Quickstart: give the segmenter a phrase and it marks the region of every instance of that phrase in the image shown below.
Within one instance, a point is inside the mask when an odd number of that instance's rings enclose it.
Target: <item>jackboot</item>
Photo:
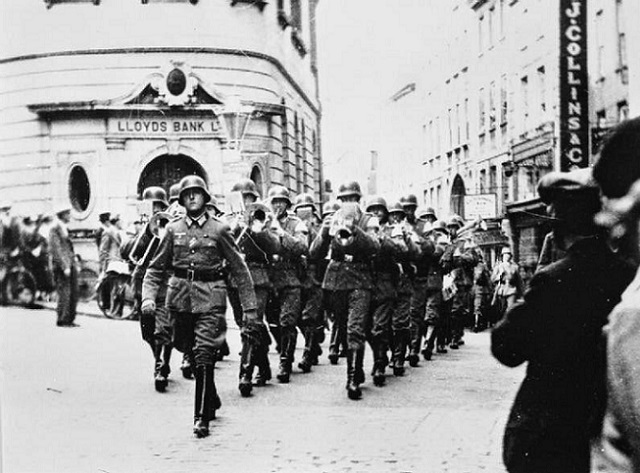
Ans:
[[[166,375],[163,374],[162,369],[163,362],[162,359],[162,352],[163,346],[158,344],[153,346],[154,358],[155,358],[154,381],[156,391],[160,392],[164,392],[167,386],[168,382]]]
[[[360,388],[358,384],[355,379],[356,375],[356,350],[348,350],[347,355],[347,381],[346,388],[349,399],[353,400],[357,400],[361,398],[362,393]]]
[[[363,346],[356,350],[355,363],[355,374],[354,381],[359,385],[365,383],[365,374],[363,368],[364,355],[365,351],[365,347]]]
[[[313,364],[313,352],[315,340],[315,330],[312,328],[306,330],[305,337],[305,346],[301,362],[298,364],[298,368],[302,370],[303,373],[308,373],[311,371]]]
[[[171,371],[170,364],[171,357],[172,351],[172,345],[163,345],[162,352],[162,364],[161,371],[165,377],[168,377]]]
[[[334,321],[332,325],[331,332],[329,348],[329,353],[328,357],[331,364],[336,365],[338,364],[339,354],[339,330],[337,321]]]
[[[394,335],[394,343],[393,358],[394,356],[393,372],[395,376],[403,376],[405,372],[405,368],[404,365],[407,347],[408,337],[409,334],[405,332],[401,332]]]
[[[374,365],[372,374],[373,380],[374,385],[380,387],[385,384],[385,369],[387,364],[386,347],[381,343],[375,343],[373,347],[374,357]]]
[[[239,390],[242,397],[248,397],[251,395],[252,387],[252,379],[254,368],[256,349],[250,341],[243,340],[240,363],[239,384]]]
[[[289,383],[293,359],[293,352],[295,349],[295,340],[290,330],[285,333],[283,331],[283,338],[281,344],[279,372],[277,378],[280,383]]]
[[[194,374],[193,361],[193,354],[189,352],[184,352],[182,362],[180,367],[183,377],[186,379],[192,379]]]
[[[257,386],[262,386],[266,385],[267,381],[271,380],[272,376],[269,359],[268,357],[269,345],[264,344],[264,341],[259,347],[257,351],[256,362],[256,366],[258,369],[255,380]]]
[[[408,359],[410,367],[417,367],[419,363],[419,357],[421,344],[423,335],[421,327],[416,327],[410,334],[411,339],[410,340],[409,354]]]
[[[195,374],[196,378],[196,387],[194,409],[194,423],[193,432],[197,438],[202,438],[209,435],[209,421],[216,418],[216,412],[221,406],[221,402],[216,389],[214,378],[214,365],[206,365],[204,366],[197,366]]]

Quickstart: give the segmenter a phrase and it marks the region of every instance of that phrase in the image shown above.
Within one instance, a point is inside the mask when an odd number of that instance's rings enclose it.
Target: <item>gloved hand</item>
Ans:
[[[156,309],[156,305],[154,301],[152,300],[147,299],[142,302],[141,309],[142,313],[146,315],[150,315],[154,313]]]

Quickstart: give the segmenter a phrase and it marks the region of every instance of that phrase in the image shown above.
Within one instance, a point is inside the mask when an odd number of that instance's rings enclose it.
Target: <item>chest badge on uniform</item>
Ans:
[[[188,243],[189,248],[193,248],[195,247],[197,242],[197,238],[193,237],[189,240],[189,245]]]

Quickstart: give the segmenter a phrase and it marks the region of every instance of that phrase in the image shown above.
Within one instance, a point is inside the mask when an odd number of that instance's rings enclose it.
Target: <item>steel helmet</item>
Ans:
[[[351,196],[356,196],[359,198],[363,197],[359,183],[355,181],[350,181],[339,186],[339,192],[336,198],[340,199]]]
[[[308,193],[303,193],[296,196],[294,200],[294,212],[300,208],[305,207],[313,207],[314,213],[316,209],[314,199],[312,195]]]
[[[510,254],[512,255],[513,254],[511,249],[508,247],[503,247],[501,251],[501,255]]]
[[[399,213],[406,214],[405,210],[401,202],[396,202],[389,206],[388,208],[388,212],[391,213]]]
[[[288,189],[280,185],[276,185],[271,188],[268,193],[268,198],[270,202],[274,199],[282,199],[287,201],[289,206],[291,206],[292,202],[290,198],[290,194]]]
[[[417,218],[422,219],[423,219],[430,216],[434,218],[437,218],[435,212],[435,210],[431,207],[422,207],[417,209],[416,214]]]
[[[206,203],[205,206],[206,209],[209,210],[213,209],[216,216],[217,215],[223,213],[219,206],[218,205],[217,198],[216,200],[215,196],[211,196],[211,200]]]
[[[432,226],[431,231],[437,231],[449,234],[449,231],[447,227],[447,223],[443,220],[438,220],[434,222]]]
[[[164,189],[158,186],[152,186],[145,188],[142,194],[142,200],[147,200],[153,202],[158,202],[162,204],[166,207],[168,206],[167,197],[166,193]]]
[[[328,215],[332,214],[336,212],[341,208],[341,204],[340,201],[336,200],[331,200],[324,203],[322,209],[322,217],[324,218]]]
[[[413,206],[417,207],[418,205],[417,197],[413,194],[409,194],[409,195],[401,197],[400,202],[403,207]]]
[[[447,223],[446,221],[447,226],[456,226],[457,228],[461,228],[464,224],[464,222],[460,216],[454,214],[448,218]]]
[[[244,194],[248,194],[253,195],[256,199],[260,198],[255,182],[249,178],[245,178],[235,183],[231,189],[231,192],[241,192],[244,196]]]
[[[170,186],[169,195],[169,202],[172,203],[179,200],[180,188],[180,183],[176,183]]]
[[[370,212],[372,208],[377,207],[383,207],[386,212],[388,212],[387,202],[386,201],[383,197],[376,195],[369,197],[366,207],[365,211]]]
[[[200,177],[196,175],[190,175],[183,178],[180,182],[180,187],[179,200],[182,205],[183,196],[186,191],[190,189],[200,189],[203,193],[205,197],[205,204],[211,200],[211,196],[208,190],[206,182]]]

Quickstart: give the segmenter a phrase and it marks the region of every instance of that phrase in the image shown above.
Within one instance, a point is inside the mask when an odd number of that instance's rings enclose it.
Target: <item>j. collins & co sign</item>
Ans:
[[[562,171],[567,171],[576,167],[587,167],[589,163],[589,92],[587,61],[587,0],[560,0],[560,65],[559,69],[560,115],[560,166]]]

